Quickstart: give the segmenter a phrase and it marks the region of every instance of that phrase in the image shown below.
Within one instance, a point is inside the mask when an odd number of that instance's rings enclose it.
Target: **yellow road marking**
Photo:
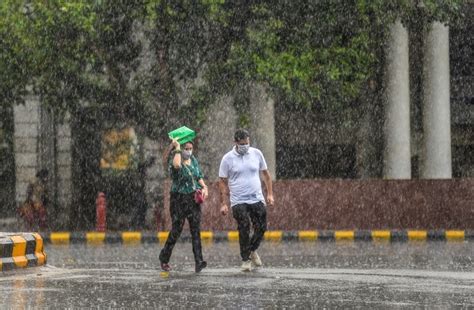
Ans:
[[[50,239],[52,244],[69,244],[70,238],[70,233],[68,232],[54,232],[50,234]]]
[[[139,232],[123,232],[122,235],[122,239],[123,243],[128,244],[136,244],[141,242],[141,233]]]
[[[446,240],[455,241],[463,241],[465,238],[465,232],[463,231],[459,231],[449,230],[445,232],[445,236]]]
[[[372,231],[371,234],[373,240],[390,240],[391,236],[391,235],[390,231],[386,230],[374,230],[376,231]]]
[[[335,231],[335,239],[338,240],[353,240],[354,238],[354,231]]]
[[[201,231],[201,235],[200,236],[202,240],[204,240],[208,241],[213,240],[213,232],[211,231]]]
[[[264,239],[266,240],[273,241],[281,241],[283,233],[281,232],[283,231],[266,231],[264,235]]]
[[[239,239],[239,235],[238,231],[229,231],[228,234],[228,240],[231,241],[238,241]]]
[[[169,232],[167,231],[161,231],[163,232],[158,232],[157,234],[157,238],[158,238],[160,243],[162,243],[166,242],[167,239],[169,235]]]
[[[412,241],[423,241],[427,239],[427,231],[410,230],[409,232],[408,230],[408,239]]]
[[[90,232],[86,233],[86,239],[88,243],[97,244],[99,244],[104,243],[105,239],[105,233],[101,232]]]
[[[318,232],[316,231],[300,231],[299,230],[298,235],[299,240],[310,241],[312,241],[317,240],[318,236]]]

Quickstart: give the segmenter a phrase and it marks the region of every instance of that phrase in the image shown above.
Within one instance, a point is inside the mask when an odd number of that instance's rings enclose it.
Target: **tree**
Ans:
[[[367,1],[363,0],[345,1],[238,1],[243,5],[223,3],[220,7],[220,15],[224,21],[222,25],[225,45],[220,48],[222,57],[218,58],[219,62],[214,63],[212,80],[219,81],[213,89],[226,91],[240,84],[254,81],[267,83],[273,92],[285,101],[309,107],[317,106],[327,110],[336,110],[353,105],[364,92],[370,81],[380,82],[383,71],[384,47],[388,26],[397,19],[401,19],[408,26],[418,23],[421,17],[427,21],[437,20],[445,22],[452,21],[460,12],[462,1],[443,1],[437,0],[415,1]]]
[[[408,24],[418,21],[420,12],[429,20],[448,21],[460,11],[462,0],[386,1],[355,0],[351,1],[245,1],[203,0],[199,1],[171,0],[108,1],[104,0],[84,1],[55,0],[51,1],[29,0],[24,2],[5,0],[0,4],[0,29],[2,53],[0,61],[2,105],[20,102],[27,85],[31,85],[44,104],[59,111],[72,111],[85,103],[104,107],[114,114],[125,114],[131,119],[144,124],[147,133],[154,136],[163,134],[162,128],[177,122],[176,118],[192,120],[220,94],[238,94],[251,82],[265,82],[275,94],[287,102],[330,109],[351,106],[361,95],[369,81],[378,80],[383,66],[383,44],[387,27],[398,17]]]
[[[17,103],[22,102],[26,91],[26,86],[28,82],[30,64],[28,62],[28,51],[25,46],[24,37],[21,35],[25,24],[18,22],[22,17],[21,8],[17,1],[11,0],[5,0],[0,3],[0,95],[0,107],[9,107]]]

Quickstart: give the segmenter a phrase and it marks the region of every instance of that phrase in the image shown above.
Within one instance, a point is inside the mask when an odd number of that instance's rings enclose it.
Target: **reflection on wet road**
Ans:
[[[210,265],[200,274],[195,274],[190,243],[178,243],[171,259],[173,271],[166,275],[159,270],[158,253],[161,246],[156,244],[128,246],[118,245],[93,246],[81,245],[59,246],[47,246],[49,266],[18,272],[9,272],[0,277],[1,308],[47,307],[54,308],[74,307],[151,308],[165,307],[174,308],[218,308],[225,309],[252,308],[320,308],[326,307],[397,308],[425,307],[429,308],[474,307],[474,266],[472,260],[474,256],[473,243],[464,242],[454,243],[439,242],[403,243],[354,243],[312,242],[264,243],[259,251],[265,267],[247,273],[240,273],[238,243],[207,243],[204,248],[204,254]]]

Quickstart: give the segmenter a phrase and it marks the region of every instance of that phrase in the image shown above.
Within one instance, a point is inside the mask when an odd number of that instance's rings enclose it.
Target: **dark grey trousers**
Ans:
[[[237,220],[239,234],[240,252],[242,260],[245,261],[249,260],[250,252],[257,250],[264,236],[264,234],[267,228],[266,213],[266,208],[262,201],[254,204],[240,204],[232,206],[233,217]],[[250,228],[251,222],[253,227],[253,234],[250,238]]]
[[[164,247],[161,251],[159,256],[160,262],[165,263],[169,262],[173,249],[182,232],[185,221],[187,219],[189,224],[192,240],[192,245],[195,261],[197,264],[203,261],[200,233],[201,210],[201,206],[194,201],[194,193],[189,194],[171,193],[170,202],[170,211],[172,226],[170,233]]]

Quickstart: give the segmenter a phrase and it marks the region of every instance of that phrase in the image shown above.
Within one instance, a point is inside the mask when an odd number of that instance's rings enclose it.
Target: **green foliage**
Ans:
[[[330,110],[349,106],[358,99],[369,81],[379,78],[383,63],[383,49],[387,27],[398,18],[406,24],[418,22],[421,14],[428,21],[436,20],[447,21],[458,11],[461,1],[424,1],[424,6],[417,5],[416,1],[383,0],[359,1],[341,1],[285,1],[257,2],[251,6],[250,12],[246,12],[249,22],[242,24],[244,28],[240,36],[232,40],[228,47],[228,57],[215,66],[218,73],[233,77],[238,81],[228,81],[221,89],[237,88],[238,83],[264,82],[281,95],[282,100],[310,107],[315,105]],[[236,27],[230,23],[239,19],[240,9],[222,16],[232,16],[228,23],[229,27]],[[236,8],[222,5],[222,10],[228,11]]]
[[[13,0],[0,1],[0,106],[10,106],[16,103],[22,102],[24,96],[26,92],[26,87],[29,75],[28,51],[25,47],[24,38],[20,35],[25,26],[18,17],[21,16],[18,2]]]
[[[238,95],[240,104],[245,101],[246,89],[252,83],[263,83],[284,101],[308,107],[318,106],[330,110],[337,110],[351,105],[359,99],[369,80],[379,80],[383,61],[383,48],[387,27],[398,18],[407,25],[435,20],[450,22],[462,12],[462,0],[443,1],[439,0],[414,1],[410,0],[259,1],[189,0],[139,0],[135,1],[83,0],[2,0],[0,6],[0,104],[7,105],[21,102],[27,85],[31,85],[46,106],[59,111],[73,111],[85,103],[106,109],[112,113],[142,124],[149,135],[160,135],[181,121],[198,123],[203,121],[211,103],[221,94]]]

